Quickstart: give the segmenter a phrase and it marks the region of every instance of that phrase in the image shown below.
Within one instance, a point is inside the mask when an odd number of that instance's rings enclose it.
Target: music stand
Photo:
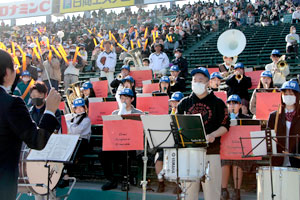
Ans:
[[[124,115],[111,115],[103,116],[103,121],[120,120],[134,120],[141,121],[141,114],[128,114]],[[129,198],[129,159],[128,150],[126,150],[126,199],[128,200]]]
[[[198,146],[205,147],[207,146],[206,139],[206,135],[201,115],[142,115],[141,118],[144,126],[145,136],[145,140],[147,139],[151,148],[155,149],[160,148],[176,148],[176,162],[178,167],[178,147],[192,146],[193,147]],[[179,170],[177,166],[176,177],[177,175],[177,185],[179,185],[179,176],[178,178]],[[143,181],[143,188],[144,190],[144,183],[146,188],[147,183]],[[179,192],[177,192],[177,197],[179,200]],[[145,144],[145,153],[147,150]],[[144,194],[142,199],[145,200]]]
[[[273,190],[273,185],[272,164],[272,157],[277,156],[284,156],[299,157],[300,155],[298,151],[298,146],[300,135],[288,136],[275,136],[275,132],[273,131],[269,128],[268,127],[265,131],[265,136],[263,137],[248,137],[240,138],[240,141],[242,149],[243,157],[247,158],[252,157],[264,157],[268,158],[269,162],[270,173],[271,185],[271,199],[273,200],[276,195]],[[288,150],[276,140],[283,138],[288,139],[291,138],[296,138],[296,153],[278,153],[276,152],[274,147],[273,146],[274,144],[278,145],[286,151],[288,152]],[[256,144],[250,151],[245,154],[242,140],[254,140]],[[265,142],[266,151],[265,152],[267,153],[260,155],[253,155],[253,153],[259,146],[263,144],[263,142]],[[257,141],[258,139],[262,140],[258,143]]]
[[[37,150],[31,150],[26,160],[26,161],[33,162],[43,162],[47,163],[43,166],[48,169],[47,192],[47,200],[49,200],[50,188],[51,174],[49,162],[68,164],[73,164],[80,145],[81,144],[81,140],[79,140],[79,135],[62,135],[52,134],[47,143],[47,144],[44,149],[39,151]],[[70,177],[73,181],[72,185],[68,191],[67,194],[57,197],[58,198],[65,197],[65,199],[67,199],[76,182],[76,178],[72,177]],[[35,185],[40,186],[40,183]]]

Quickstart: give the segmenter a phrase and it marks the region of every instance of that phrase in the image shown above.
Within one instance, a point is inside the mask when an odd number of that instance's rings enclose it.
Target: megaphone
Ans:
[[[218,50],[223,56],[230,57],[234,57],[239,55],[244,49],[246,45],[246,38],[244,34],[240,31],[236,29],[231,29],[222,33],[219,37],[217,42],[217,46]]]

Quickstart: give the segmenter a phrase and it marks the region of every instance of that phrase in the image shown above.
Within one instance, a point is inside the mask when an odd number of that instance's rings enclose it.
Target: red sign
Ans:
[[[93,88],[95,92],[96,97],[101,97],[106,98],[108,95],[108,81],[106,80],[102,80],[104,81],[98,81],[92,82]]]
[[[105,115],[111,115],[111,114],[113,111],[118,109],[118,103],[114,101],[115,102],[90,102],[89,105],[89,116],[91,120],[91,124],[94,125],[99,124],[103,124],[102,116]]]
[[[132,71],[130,72],[130,76],[132,76],[135,81],[136,88],[137,87],[142,87],[142,81],[147,80],[152,80],[152,71],[150,70],[142,70],[138,71]]]
[[[281,102],[281,93],[261,93],[257,92],[256,95],[256,119],[264,120],[268,120],[269,116],[270,113],[276,110],[278,110],[278,107]]]
[[[61,130],[62,134],[68,134],[68,130],[65,117],[63,114],[61,117]]]
[[[169,101],[168,103],[169,97],[167,96],[152,96],[150,97],[137,97],[137,109],[139,109],[143,111],[144,112],[149,112],[149,114],[158,115],[168,114],[169,106]]]
[[[245,75],[251,78],[252,85],[250,89],[254,89],[257,88],[257,87],[260,82],[260,77],[261,73],[265,70],[259,70],[257,71],[245,72]]]
[[[214,92],[215,96],[216,96],[224,101],[225,105],[226,104],[227,98],[227,93],[224,91],[217,91],[219,92]]]
[[[152,93],[154,91],[158,91],[159,89],[159,83],[153,83],[149,84],[143,84],[143,93]]]
[[[220,153],[221,159],[225,160],[261,160],[261,157],[242,158],[243,154],[241,145],[240,138],[249,137],[250,137],[250,132],[255,131],[260,131],[262,127],[258,126],[242,125],[244,126],[231,126],[229,130],[225,135],[221,136],[221,140]],[[247,153],[252,150],[251,139],[243,139],[242,141],[244,152],[244,154],[248,154]]]
[[[219,68],[207,68],[207,69],[210,75],[211,74],[215,72],[219,72]]]
[[[103,124],[103,150],[106,151],[119,151],[126,150],[124,151],[133,150],[144,150],[143,130],[143,126],[142,121],[132,120],[113,120],[109,121],[104,121]]]
[[[43,16],[51,14],[52,10],[52,0],[28,0],[26,1],[22,1],[16,2],[12,1],[6,4],[0,4],[0,17],[2,20],[7,19],[21,18],[39,16]]]

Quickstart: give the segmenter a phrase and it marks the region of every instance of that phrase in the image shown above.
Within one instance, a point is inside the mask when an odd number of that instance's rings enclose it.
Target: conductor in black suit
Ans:
[[[22,142],[25,142],[29,148],[40,150],[44,148],[51,134],[58,124],[58,122],[54,114],[57,109],[61,99],[59,94],[53,88],[50,92],[46,101],[46,108],[38,129],[37,125],[32,120],[24,102],[20,97],[9,95],[10,89],[14,82],[16,76],[16,72],[12,58],[7,52],[0,50],[0,200],[15,200],[17,192],[18,166]]]

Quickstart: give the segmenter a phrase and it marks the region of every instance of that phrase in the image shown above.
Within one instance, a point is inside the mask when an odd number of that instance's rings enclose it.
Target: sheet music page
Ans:
[[[79,137],[79,135],[62,135],[52,134],[48,141],[48,142],[44,149],[39,151],[40,150],[33,150],[33,148],[27,158],[27,160],[38,160],[59,161],[69,161],[72,155],[78,141]]]
[[[255,138],[251,139],[252,148],[254,148],[257,144],[258,146],[253,151],[253,155],[258,156],[260,156],[267,155],[266,142],[267,141],[263,141],[259,146],[258,144],[264,139],[262,138]],[[255,132],[250,132],[250,137],[265,137],[265,131],[253,131]],[[277,145],[275,141],[273,139],[272,142],[272,152],[273,154],[277,154]],[[276,134],[274,130],[271,130],[271,134],[274,138],[276,135]]]

